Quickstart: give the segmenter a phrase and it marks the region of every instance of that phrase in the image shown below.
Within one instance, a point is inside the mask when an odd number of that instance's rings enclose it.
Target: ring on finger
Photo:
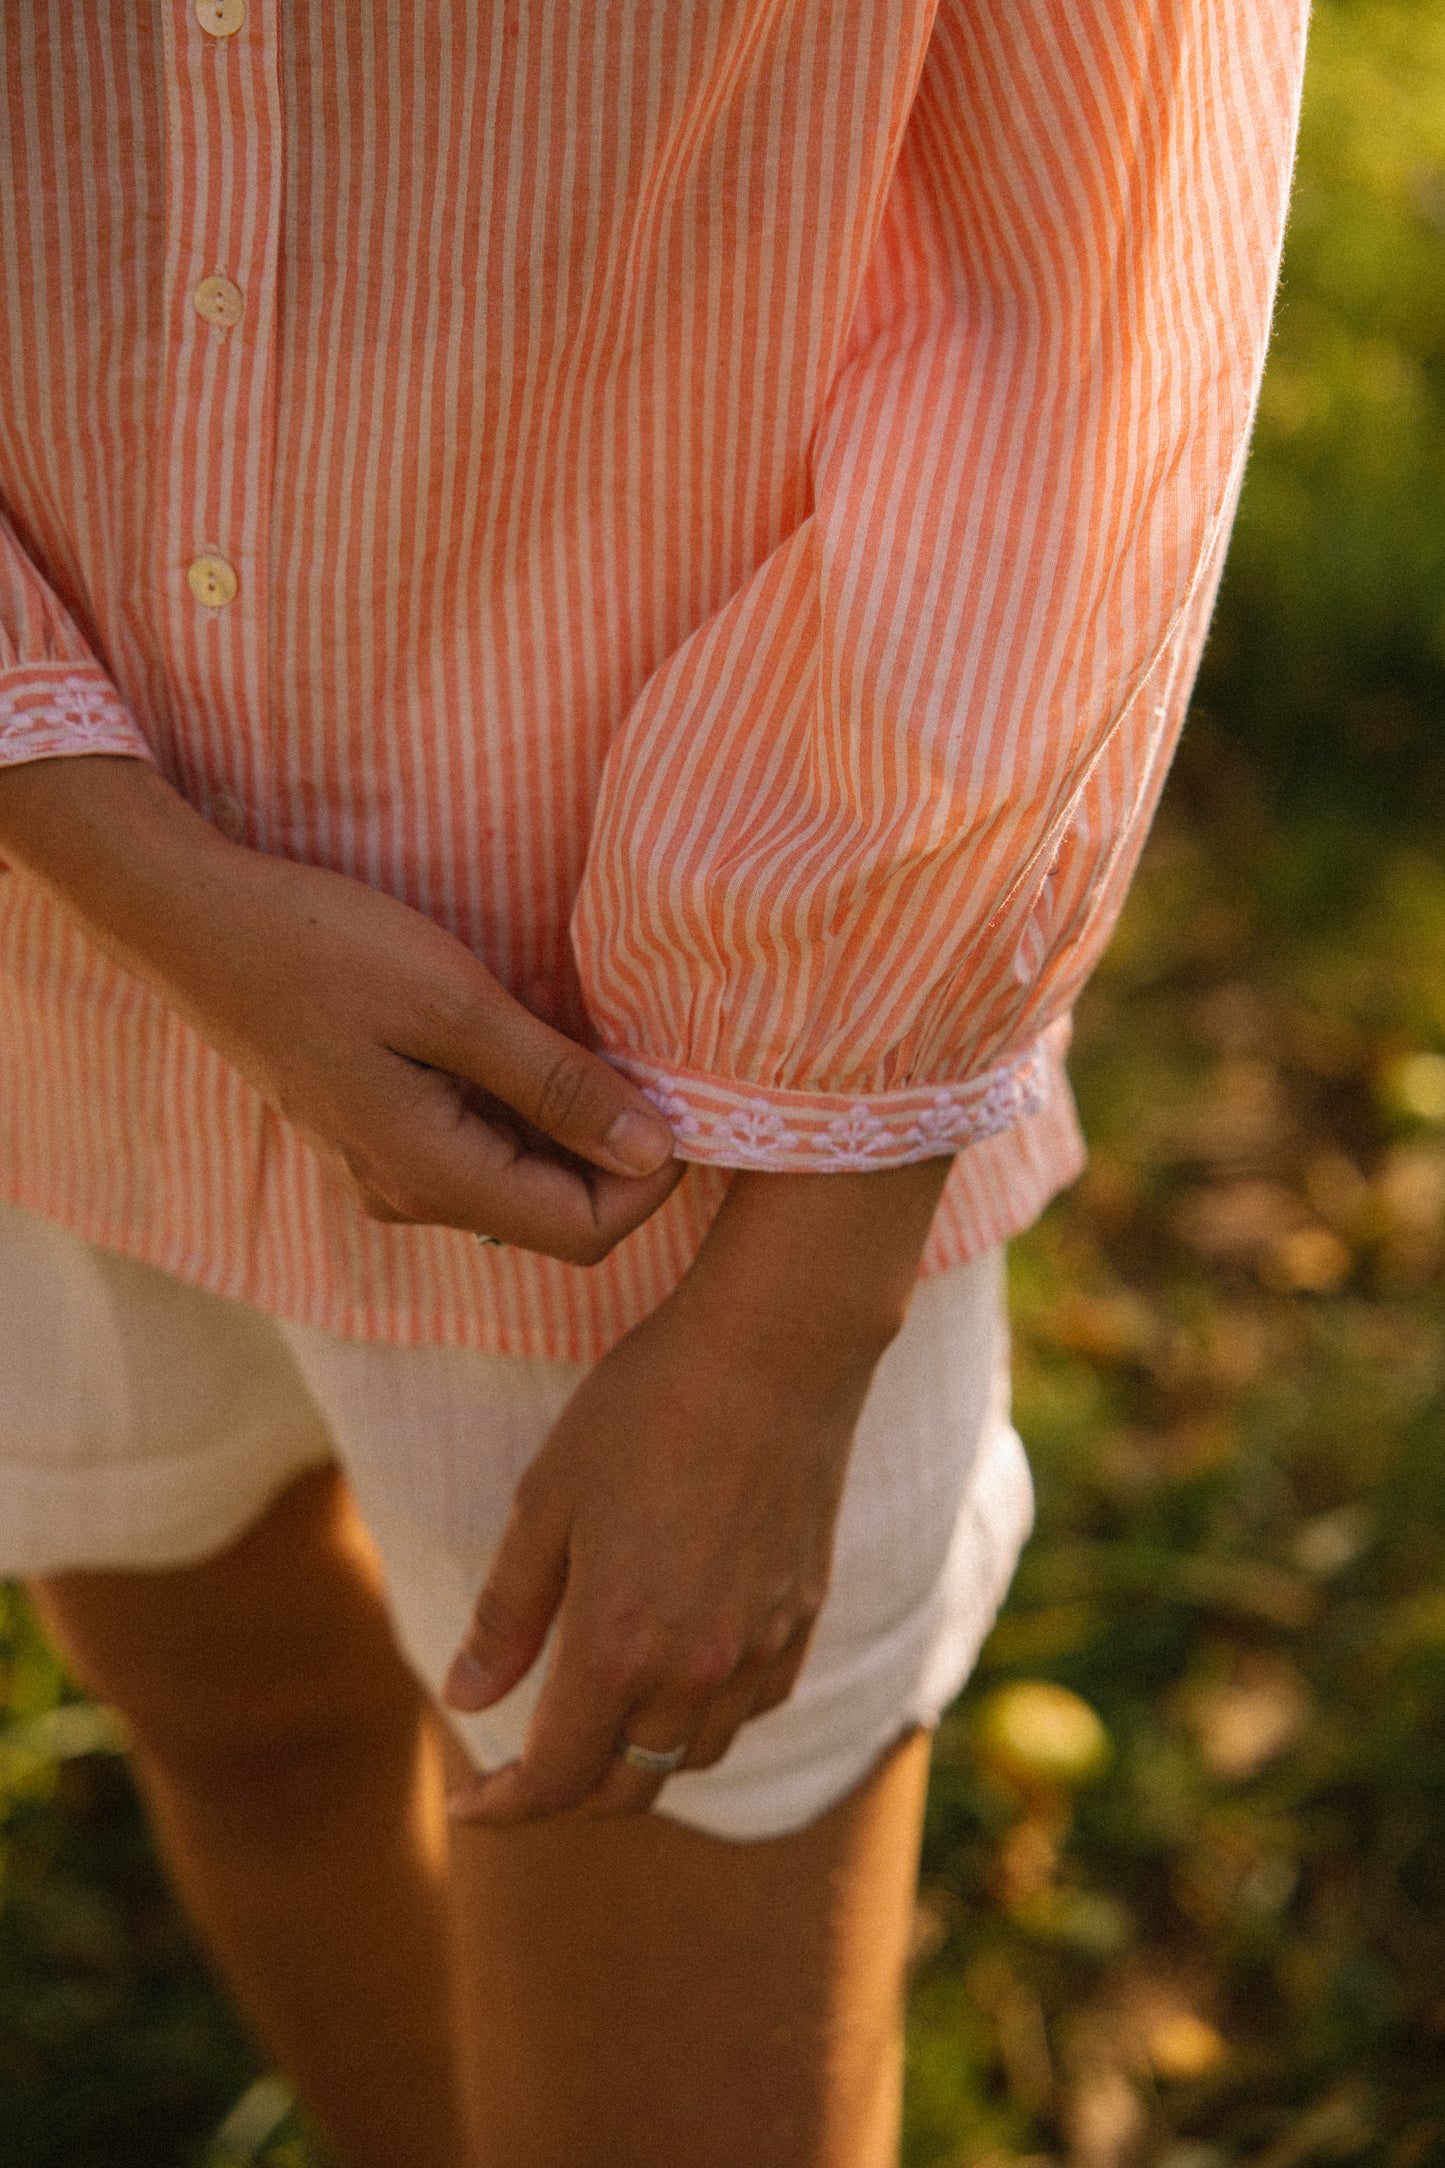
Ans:
[[[630,1766],[649,1775],[670,1775],[680,1768],[689,1750],[689,1742],[685,1741],[674,1748],[666,1750],[651,1749],[625,1740],[620,1749],[620,1758]]]

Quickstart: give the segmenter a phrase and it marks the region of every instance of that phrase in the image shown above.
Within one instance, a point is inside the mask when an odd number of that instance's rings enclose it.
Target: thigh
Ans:
[[[896,2161],[901,2096],[902,2002],[927,1772],[928,1738],[915,1730],[888,1752],[866,1778],[818,1820],[785,1836],[736,1844],[657,1815],[611,1820],[572,1816],[504,1832],[464,1826],[453,1833],[453,1866],[462,1995],[462,2057],[476,2122],[478,2168],[639,2168],[660,2160],[708,2168],[888,2168]]]
[[[313,1755],[331,1738],[355,1742],[369,1730],[386,1728],[415,1703],[415,1685],[395,1648],[374,1551],[338,1471],[328,1466],[301,1475],[237,1540],[197,1563],[147,1571],[68,1571],[32,1578],[27,1585],[51,1634],[81,1682],[124,1713],[143,1752],[219,1779],[301,1749]]]

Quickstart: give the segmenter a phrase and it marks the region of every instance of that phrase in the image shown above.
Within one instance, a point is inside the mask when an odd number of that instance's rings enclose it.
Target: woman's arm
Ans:
[[[447,1689],[453,1707],[478,1710],[501,1698],[533,1663],[555,1618],[556,1634],[545,1685],[520,1761],[471,1783],[452,1805],[462,1817],[506,1823],[584,1805],[591,1811],[637,1811],[651,1804],[660,1782],[616,1759],[623,1739],[664,1750],[688,1740],[687,1769],[716,1762],[743,1721],[781,1702],[791,1690],[827,1587],[834,1531],[854,1430],[875,1365],[902,1321],[949,1160],[944,1157],[872,1174],[736,1175],[702,1249],[675,1293],[588,1374],[521,1484],[508,1527]]]
[[[1200,653],[1263,365],[1292,155],[1307,6],[1296,0],[1018,0],[1004,8],[941,0],[887,194],[808,451],[806,508],[740,586],[653,672],[611,740],[573,925],[583,994],[601,1041],[665,1109],[685,1158],[770,1173],[888,1166],[964,1148],[1038,1112],[1049,1075],[1040,1042],[1066,1018],[1112,927],[1154,806]]]
[[[143,759],[79,755],[0,766],[0,853],[50,887],[111,958],[155,987],[349,1178],[374,1217],[465,1227],[572,1262],[594,1263],[656,1208],[680,1177],[667,1127],[636,1089],[605,1063],[523,1009],[456,938],[397,900],[343,875],[250,851],[222,837]]]
[[[822,1591],[853,1421],[916,1264],[946,1155],[1038,1112],[1048,1072],[1041,1054],[1103,948],[1147,827],[1199,655],[1263,366],[1292,156],[1307,10],[1304,0],[1026,0],[1002,9],[942,0],[841,349],[809,440],[807,500],[797,524],[645,683],[610,745],[573,925],[583,993],[602,1041],[665,1108],[687,1158],[747,1172],[679,1292],[587,1378],[525,1482],[472,1635],[481,1677],[453,1676],[457,1706],[484,1706],[530,1663],[555,1612],[552,1667],[521,1762],[469,1788],[464,1811],[500,1820],[575,1804],[644,1805],[656,1786],[614,1759],[622,1736],[712,1760],[745,1715],[787,1691]]]

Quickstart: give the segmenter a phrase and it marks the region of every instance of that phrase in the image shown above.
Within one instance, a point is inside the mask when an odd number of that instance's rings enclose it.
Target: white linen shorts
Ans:
[[[0,1204],[0,1574],[21,1577],[77,1568],[142,1570],[197,1561],[233,1542],[303,1470],[334,1461],[342,1466],[381,1555],[398,1641],[429,1691],[437,1696],[505,1521],[514,1486],[587,1367],[578,1363],[443,1347],[411,1348],[343,1339],[216,1296],[17,1209]],[[965,1681],[1013,1572],[1034,1508],[1027,1462],[1008,1415],[1008,1352],[1001,1251],[919,1283],[904,1326],[879,1365],[860,1421],[840,1515],[832,1581],[805,1664],[789,1701],[745,1726],[719,1765],[669,1780],[656,1810],[720,1837],[754,1840],[802,1827],[849,1791],[907,1728],[933,1725]],[[547,1652],[505,1700],[477,1717],[445,1713],[479,1767],[516,1757],[546,1664]]]

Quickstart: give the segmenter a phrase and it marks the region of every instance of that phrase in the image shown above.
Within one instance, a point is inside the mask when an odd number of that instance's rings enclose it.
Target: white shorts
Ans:
[[[410,1348],[348,1340],[264,1314],[112,1253],[34,1216],[0,1204],[0,1575],[29,1576],[70,1568],[148,1569],[194,1561],[227,1546],[305,1469],[335,1460],[344,1470],[381,1553],[398,1639],[427,1688],[437,1694],[498,1540],[516,1482],[587,1366],[444,1347]],[[904,1327],[879,1364],[860,1423],[842,1504],[831,1587],[794,1694],[779,1708],[746,1725],[718,1766],[669,1780],[657,1811],[722,1837],[754,1839],[802,1827],[851,1789],[904,1729],[933,1725],[965,1680],[1009,1581],[1032,1519],[1032,1491],[1023,1449],[1008,1419],[1008,1350],[1000,1251],[919,1284]],[[518,1754],[547,1652],[499,1705],[477,1717],[446,1715],[481,1767]]]

